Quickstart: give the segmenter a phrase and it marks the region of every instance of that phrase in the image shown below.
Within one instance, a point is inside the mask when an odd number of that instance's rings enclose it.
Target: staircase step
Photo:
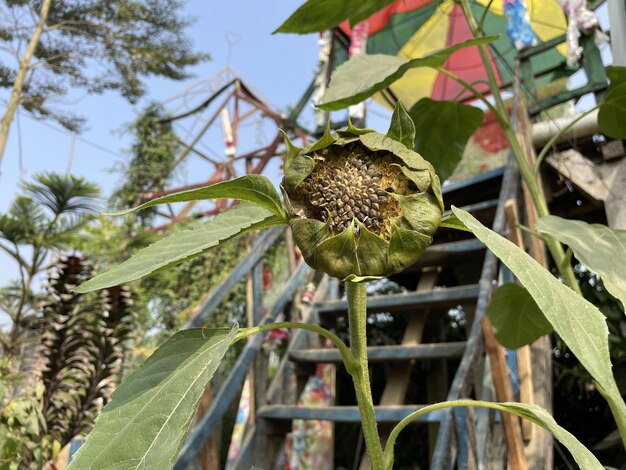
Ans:
[[[286,420],[290,421],[295,419],[312,420],[323,420],[337,422],[361,422],[360,414],[357,406],[327,406],[319,407],[303,406],[281,405],[267,405],[259,408],[257,412],[257,417],[272,420]],[[394,405],[392,406],[375,406],[375,413],[377,422],[396,423],[400,421],[413,412],[427,405]],[[441,410],[432,412],[420,417],[415,421],[424,423],[431,422],[439,422],[443,414]]]
[[[387,361],[391,362],[415,359],[436,359],[462,357],[467,342],[457,342],[418,344],[409,346],[403,345],[381,346],[367,347],[368,358],[370,362],[383,362]],[[342,363],[341,355],[338,350],[333,348],[318,348],[316,349],[303,349],[290,352],[289,356],[290,360],[300,363]]]
[[[470,205],[462,206],[459,208],[474,214],[478,212],[494,209],[498,206],[499,200],[497,199],[490,199],[485,201],[481,201]],[[452,210],[446,210],[443,215],[444,217],[452,214]]]
[[[416,264],[409,269],[420,268],[428,266],[446,266],[464,261],[470,262],[469,257],[483,255],[485,247],[479,240],[475,239],[464,240],[444,243],[437,243],[430,246]]]
[[[375,296],[368,297],[367,302],[367,309],[368,313],[384,312],[409,312],[421,309],[439,307],[454,306],[475,301],[479,294],[479,284],[474,284],[465,286],[446,288],[420,293],[406,293]],[[347,314],[347,301],[345,300],[335,300],[320,302],[317,307],[320,317],[343,316]]]

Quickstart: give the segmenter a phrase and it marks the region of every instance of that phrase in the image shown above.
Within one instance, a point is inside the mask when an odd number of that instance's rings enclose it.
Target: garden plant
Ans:
[[[596,386],[609,403],[622,440],[626,444],[626,406],[612,373],[605,316],[597,308],[582,297],[562,243],[593,272],[600,274],[608,291],[625,305],[626,286],[616,258],[625,259],[626,233],[551,216],[541,192],[537,172],[527,162],[508,117],[487,57],[486,45],[495,38],[485,37],[466,0],[459,1],[476,38],[414,61],[383,55],[354,57],[336,71],[319,106],[328,110],[340,109],[368,98],[416,66],[433,68],[460,82],[498,118],[540,218],[532,233],[542,238],[560,271],[562,282],[510,241],[487,228],[466,211],[453,207],[451,215],[445,218],[438,170],[451,165],[440,157],[459,158],[464,144],[462,135],[443,138],[452,126],[432,126],[420,116],[454,105],[459,126],[478,126],[481,120],[462,118],[476,112],[459,103],[422,101],[408,112],[398,103],[386,135],[352,126],[334,132],[328,127],[321,139],[306,148],[295,147],[285,134],[285,172],[279,193],[267,178],[254,174],[214,185],[157,198],[134,209],[139,210],[159,204],[206,199],[235,199],[242,203],[202,224],[176,233],[149,246],[121,264],[77,287],[81,293],[127,283],[175,265],[242,233],[288,224],[307,264],[345,282],[349,308],[349,346],[332,332],[314,324],[282,322],[247,328],[205,328],[182,331],[174,335],[120,385],[71,464],[71,468],[163,468],[174,463],[196,411],[202,392],[231,344],[271,328],[299,328],[312,331],[332,341],[354,383],[369,458],[373,469],[392,469],[397,435],[417,417],[441,408],[478,406],[513,413],[548,430],[569,450],[581,469],[603,469],[601,462],[570,433],[558,425],[547,411],[533,404],[461,400],[422,407],[396,425],[383,449],[378,435],[369,380],[366,347],[366,282],[399,272],[416,262],[429,245],[436,230],[443,226],[472,232],[512,271],[538,308],[533,314],[550,324],[594,379]],[[387,4],[389,0],[364,3],[356,0],[332,3],[308,0],[278,31],[302,33],[324,30],[347,18],[355,24]],[[626,95],[626,68],[614,67],[609,70],[611,84],[599,111],[599,124],[604,133],[614,138],[626,138],[623,127]],[[443,68],[446,59],[456,50],[476,45],[481,52],[494,102]]]

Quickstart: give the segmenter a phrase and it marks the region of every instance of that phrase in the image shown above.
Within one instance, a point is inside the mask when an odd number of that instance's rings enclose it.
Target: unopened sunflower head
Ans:
[[[334,134],[328,129],[321,139],[306,149],[295,147],[286,138],[288,150],[285,163],[285,175],[282,186],[290,214],[290,224],[296,241],[306,262],[313,267],[341,279],[358,280],[389,275],[400,272],[416,262],[430,244],[434,233],[441,221],[443,206],[440,183],[431,165],[405,144],[412,144],[414,132],[409,138],[399,139],[398,124],[404,110],[400,107],[394,114],[391,128],[386,136],[368,129],[357,129],[350,124],[347,129]]]

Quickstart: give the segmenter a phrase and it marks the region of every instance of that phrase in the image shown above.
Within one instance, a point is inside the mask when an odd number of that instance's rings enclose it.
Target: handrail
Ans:
[[[244,258],[223,281],[213,288],[208,297],[203,303],[195,314],[187,321],[183,327],[185,329],[196,327],[201,327],[230,292],[233,287],[260,261],[267,251],[274,243],[284,230],[282,227],[275,227],[268,230],[255,240],[251,248],[249,255]]]
[[[210,436],[225,414],[228,408],[240,389],[250,366],[260,349],[267,332],[254,335],[244,348],[224,383],[218,392],[210,408],[192,430],[180,453],[174,468],[176,470],[184,470],[196,457],[200,449]],[[302,261],[291,276],[283,290],[272,306],[264,319],[263,323],[270,323],[281,313],[293,298],[306,275],[311,271],[307,264]]]

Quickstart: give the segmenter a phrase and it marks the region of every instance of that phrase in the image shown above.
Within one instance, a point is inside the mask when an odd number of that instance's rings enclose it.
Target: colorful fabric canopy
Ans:
[[[463,15],[460,5],[452,0],[398,0],[369,18],[369,35],[367,43],[367,54],[383,53],[410,58],[418,58],[437,50],[472,38],[470,29]],[[473,0],[471,5],[475,18],[480,19],[485,15],[484,28],[485,35],[501,35],[489,48],[490,58],[495,67],[497,78],[500,86],[505,87],[511,85],[517,51],[507,35],[507,19],[503,10],[503,0],[493,0],[488,12],[484,12],[490,0]],[[390,87],[391,93],[409,107],[421,98],[427,96],[436,99],[463,99],[471,97],[455,81],[431,69],[420,68],[410,70],[405,76]],[[562,8],[556,0],[525,0],[530,24],[539,42],[546,42],[565,33],[567,24]],[[486,78],[477,46],[458,51],[450,56],[444,67],[468,82],[474,83],[479,90],[487,92],[487,84],[479,82]],[[564,70],[567,47],[563,44],[531,59],[534,73],[552,71],[546,80],[555,79],[555,73],[563,76],[568,72]],[[335,65],[347,60],[346,48],[335,47]],[[346,21],[339,26],[343,32],[350,36],[351,30]]]

